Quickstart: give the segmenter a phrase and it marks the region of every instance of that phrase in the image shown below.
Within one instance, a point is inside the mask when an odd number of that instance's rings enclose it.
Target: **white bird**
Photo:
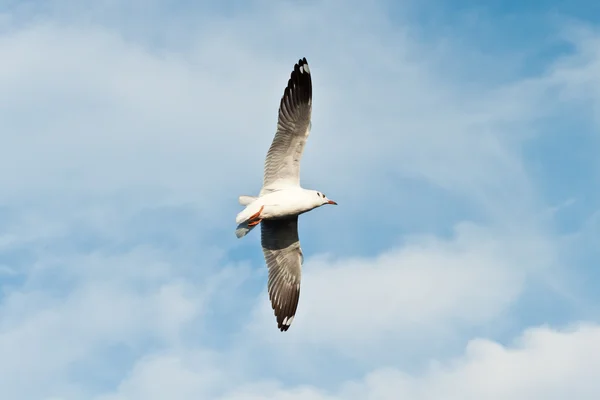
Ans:
[[[263,186],[258,197],[248,196],[239,196],[240,205],[247,206],[236,216],[236,237],[241,238],[261,222],[261,244],[269,272],[268,281],[268,293],[280,331],[287,331],[293,321],[298,305],[303,257],[298,235],[298,215],[326,204],[337,205],[320,191],[304,189],[300,185],[299,175],[301,158],[311,127],[312,95],[312,83],[310,70],[305,57],[295,65],[280,102],[276,134],[267,154],[264,169]]]

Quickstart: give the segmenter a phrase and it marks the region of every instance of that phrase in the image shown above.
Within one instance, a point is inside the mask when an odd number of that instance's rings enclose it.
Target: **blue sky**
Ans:
[[[325,400],[344,399],[598,399],[600,386],[594,374],[600,366],[600,319],[597,294],[600,224],[599,104],[600,100],[599,6],[591,2],[409,1],[207,2],[123,1],[0,1],[0,347],[0,397],[17,400],[289,399]],[[319,209],[301,216],[300,235],[305,256],[301,298],[294,324],[287,333],[278,332],[266,292],[266,273],[257,231],[238,241],[234,234],[238,195],[259,192],[264,157],[274,134],[279,99],[294,63],[303,56],[310,62],[314,88],[313,129],[303,158],[302,184],[324,192],[340,206]]]

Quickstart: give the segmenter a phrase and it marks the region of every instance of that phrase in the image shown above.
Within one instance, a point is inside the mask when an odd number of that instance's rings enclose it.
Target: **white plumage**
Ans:
[[[305,189],[300,186],[300,163],[306,141],[310,133],[312,105],[312,83],[311,72],[304,57],[294,67],[280,103],[276,133],[265,160],[263,185],[258,197],[246,196],[239,196],[240,204],[246,206],[236,217],[236,237],[241,238],[259,224],[261,225],[261,243],[265,259],[269,269],[268,290],[270,299],[280,331],[286,331],[294,319],[298,304],[303,256],[299,241],[297,225],[299,215],[326,204],[337,204],[318,191]]]

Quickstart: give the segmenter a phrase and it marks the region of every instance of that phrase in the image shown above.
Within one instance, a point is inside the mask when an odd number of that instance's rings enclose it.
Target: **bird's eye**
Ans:
[[[327,196],[323,193],[322,195],[324,199],[326,197]]]

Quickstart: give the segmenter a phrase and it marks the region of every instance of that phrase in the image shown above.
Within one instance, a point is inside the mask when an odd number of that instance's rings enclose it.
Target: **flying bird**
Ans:
[[[264,168],[263,186],[258,196],[239,196],[239,203],[246,207],[236,216],[236,235],[239,239],[261,223],[261,244],[268,269],[268,293],[278,326],[281,331],[287,331],[293,321],[298,305],[303,257],[298,234],[298,216],[326,204],[337,205],[321,191],[305,189],[300,186],[300,162],[306,142],[311,130],[312,86],[311,73],[305,57],[296,63],[280,102],[278,117],[277,130],[266,157]]]

